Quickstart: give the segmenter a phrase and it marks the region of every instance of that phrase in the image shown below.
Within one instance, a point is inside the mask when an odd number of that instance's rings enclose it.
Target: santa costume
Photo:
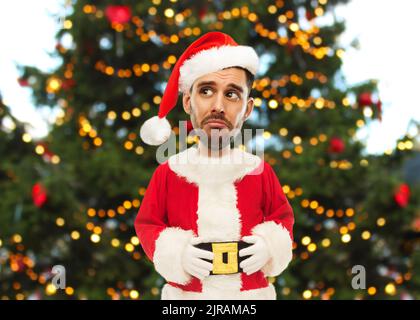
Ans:
[[[145,253],[154,264],[156,271],[167,281],[162,290],[161,299],[276,299],[275,287],[268,281],[267,276],[277,276],[285,270],[292,258],[293,229],[293,211],[271,166],[258,156],[236,148],[218,158],[204,156],[195,145],[172,156],[157,167],[150,181],[135,221],[135,229]],[[171,127],[165,117],[176,104],[178,93],[189,89],[195,80],[203,75],[230,67],[238,66],[246,69],[255,75],[258,68],[259,58],[252,47],[238,45],[229,35],[219,32],[208,32],[190,45],[175,64],[161,102],[158,115],[146,121],[141,128],[140,135],[147,144],[159,145],[169,138]],[[193,237],[197,237],[221,259],[214,263],[213,273],[201,280],[184,271],[181,253]],[[238,251],[242,243],[242,237],[253,235],[263,238],[270,254],[268,262],[257,272],[246,274],[239,267]]]

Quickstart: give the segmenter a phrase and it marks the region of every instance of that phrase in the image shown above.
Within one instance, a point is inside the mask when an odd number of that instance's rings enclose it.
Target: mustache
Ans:
[[[211,121],[214,120],[219,120],[224,122],[229,129],[230,130],[232,130],[233,126],[231,122],[226,119],[223,114],[213,114],[204,118],[201,123],[201,127],[203,127],[206,123]]]

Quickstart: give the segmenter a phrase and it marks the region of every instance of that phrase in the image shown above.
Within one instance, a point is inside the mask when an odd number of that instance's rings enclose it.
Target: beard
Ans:
[[[225,118],[222,113],[212,114],[206,117],[199,123],[195,114],[195,109],[191,103],[191,121],[193,125],[194,131],[193,129],[194,134],[198,135],[200,140],[204,147],[211,151],[219,151],[224,149],[228,147],[231,148],[231,145],[234,140],[236,135],[240,130],[242,123],[239,124],[239,128],[235,128],[233,124]],[[211,120],[222,120],[226,124],[227,128],[219,129],[212,128],[208,134],[204,129],[204,125]]]

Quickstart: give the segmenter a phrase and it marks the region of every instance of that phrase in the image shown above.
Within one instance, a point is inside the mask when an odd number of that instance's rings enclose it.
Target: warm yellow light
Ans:
[[[111,245],[114,247],[118,247],[120,245],[120,241],[117,239],[115,238],[111,240]]]
[[[140,146],[136,147],[135,150],[136,154],[140,155],[144,153],[144,148]]]
[[[316,244],[314,243],[310,243],[307,248],[309,252],[314,252],[317,248]]]
[[[292,140],[294,144],[301,144],[302,140],[301,137],[297,136],[294,136]]]
[[[307,245],[311,242],[311,238],[308,236],[306,236],[302,238],[301,243],[306,246]]]
[[[396,291],[396,288],[394,284],[392,283],[388,283],[390,284],[387,284],[385,288],[385,292],[389,295],[395,295]]]
[[[293,22],[294,23],[291,23],[289,27],[291,31],[295,32],[299,30],[299,25],[297,23]]]
[[[67,287],[65,290],[66,294],[69,295],[73,295],[74,291],[75,290],[71,287]]]
[[[130,112],[126,111],[125,110],[122,114],[122,119],[127,120],[128,120],[132,117],[131,116]]]
[[[93,142],[95,146],[99,147],[100,146],[102,145],[102,139],[98,137],[96,137]]]
[[[169,8],[164,11],[164,15],[169,18],[172,18],[174,15],[174,10],[170,8]]]
[[[49,283],[46,287],[45,291],[47,295],[52,295],[56,293],[56,287],[51,283]]]
[[[345,226],[341,226],[343,227],[340,227],[339,232],[342,234],[344,234],[348,233],[348,228]]]
[[[160,104],[161,100],[161,97],[160,96],[156,96],[153,98],[153,102],[156,104]]]
[[[89,217],[93,217],[97,214],[96,213],[95,209],[91,208],[89,208],[87,212],[87,213]]]
[[[131,243],[127,243],[125,246],[125,250],[128,252],[130,252],[134,251],[134,247]]]
[[[139,117],[141,115],[141,111],[140,108],[134,108],[132,111],[132,115],[135,117]]]
[[[59,217],[56,219],[56,222],[57,226],[61,227],[64,226],[65,222],[65,220],[63,218]]]
[[[92,234],[90,238],[92,242],[97,243],[99,242],[101,238],[100,237],[98,234]]]
[[[285,23],[287,21],[287,17],[286,16],[282,14],[282,16],[281,14],[278,18],[278,21],[281,23]]]
[[[310,208],[312,209],[316,209],[318,206],[318,202],[314,200],[310,202]]]
[[[362,232],[362,236],[361,234],[362,239],[367,240],[371,237],[371,233],[369,231],[366,231]]]
[[[305,290],[302,295],[304,299],[310,299],[312,296],[312,292],[309,290]]]
[[[130,298],[133,299],[138,299],[139,295],[139,292],[135,290],[131,290],[129,296],[130,294]]]
[[[124,208],[129,209],[131,209],[132,205],[132,203],[130,201],[126,200],[123,204]]]
[[[115,120],[116,118],[116,112],[112,111],[109,111],[107,115],[108,119]]]
[[[98,226],[96,226],[93,228],[93,232],[96,234],[101,234],[102,232],[102,228]]]
[[[29,143],[32,139],[31,135],[27,133],[24,133],[22,136],[22,140],[27,143]]]
[[[351,239],[351,235],[349,234],[344,234],[343,236],[342,234],[341,240],[343,243],[347,243],[350,242]]]
[[[379,227],[383,227],[384,226],[386,222],[385,218],[378,218],[377,220],[377,224]]]
[[[80,233],[77,231],[73,231],[71,234],[71,238],[74,240],[76,240],[80,238]]]
[[[72,27],[72,22],[69,20],[65,20],[63,24],[63,28],[66,29],[71,29]]]
[[[138,237],[134,236],[131,238],[131,243],[136,246],[139,245],[140,242],[139,241]]]
[[[278,103],[277,101],[272,99],[273,100],[270,100],[268,104],[269,108],[274,109],[276,109],[278,107]]]
[[[12,238],[15,243],[20,243],[22,241],[22,237],[18,234],[15,234]]]
[[[41,145],[37,145],[35,148],[35,152],[40,155],[41,155],[45,152],[45,148]]]
[[[279,130],[279,134],[282,136],[286,136],[288,134],[288,130],[286,128],[282,128]]]
[[[375,287],[369,287],[368,290],[368,294],[371,295],[375,295],[377,291]]]
[[[323,239],[321,243],[323,247],[329,247],[331,243],[331,242],[330,240],[326,238],[327,239]]]
[[[51,159],[52,164],[56,164],[60,163],[60,157],[56,155],[53,155]]]
[[[262,135],[265,140],[267,140],[271,138],[271,133],[267,131],[264,131]]]

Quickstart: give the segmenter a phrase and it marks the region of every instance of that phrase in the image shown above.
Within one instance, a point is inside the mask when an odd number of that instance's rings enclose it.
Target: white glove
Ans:
[[[194,236],[186,246],[182,253],[182,266],[186,272],[195,277],[201,280],[208,276],[213,267],[212,263],[203,260],[201,259],[214,260],[214,253],[212,252],[194,247],[197,244],[201,242],[200,238]]]
[[[258,271],[269,261],[270,257],[269,250],[265,241],[262,237],[253,235],[255,236],[247,236],[242,238],[242,240],[248,243],[252,243],[254,244],[239,251],[239,256],[241,257],[251,255],[250,257],[240,263],[240,266],[247,275],[254,273]]]

